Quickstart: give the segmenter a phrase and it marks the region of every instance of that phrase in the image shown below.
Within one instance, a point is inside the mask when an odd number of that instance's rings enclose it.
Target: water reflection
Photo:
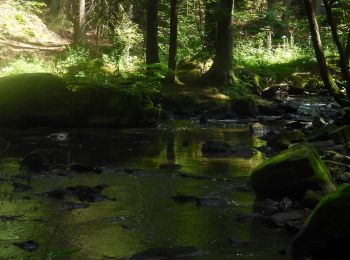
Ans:
[[[63,259],[123,259],[150,247],[169,246],[195,246],[207,254],[197,259],[247,259],[278,259],[276,252],[287,245],[291,237],[276,233],[261,226],[253,226],[248,222],[237,222],[236,215],[243,212],[250,212],[255,197],[253,193],[237,191],[236,185],[247,182],[250,170],[263,160],[264,155],[258,152],[250,157],[228,157],[224,158],[204,157],[201,151],[202,144],[206,141],[219,139],[230,142],[234,147],[252,147],[257,144],[261,145],[261,141],[250,134],[247,126],[213,127],[203,128],[195,124],[187,122],[155,129],[135,130],[78,130],[70,133],[70,141],[61,143],[45,138],[53,132],[48,129],[28,131],[2,131],[1,136],[12,143],[6,155],[7,159],[3,159],[1,167],[1,176],[10,180],[0,185],[2,204],[0,211],[0,216],[20,216],[12,221],[0,221],[1,232],[0,239],[0,258],[12,257],[17,258],[24,257],[38,259],[54,249],[77,248],[82,249],[77,253]],[[11,178],[18,174],[18,160],[31,151],[38,148],[58,151],[60,163],[81,162],[105,166],[105,172],[101,174],[74,175],[66,177],[58,176],[33,176],[29,181],[34,190],[23,192],[12,192]],[[62,210],[62,201],[45,197],[41,193],[63,187],[79,185],[93,186],[107,183],[109,187],[103,192],[111,199],[91,204],[88,208],[69,211]],[[222,207],[211,207],[199,206],[194,203],[179,204],[171,199],[176,193],[202,197],[220,198],[236,202]],[[184,178],[169,171],[160,170],[159,165],[163,163],[181,164],[181,172],[196,176],[223,177],[230,181],[204,179]],[[42,247],[34,253],[28,253],[12,245],[12,243],[31,239],[37,241]],[[237,237],[245,243],[234,249],[226,240],[233,236]],[[143,170],[130,174],[124,172],[123,168],[139,168]],[[70,197],[65,200],[75,200]]]

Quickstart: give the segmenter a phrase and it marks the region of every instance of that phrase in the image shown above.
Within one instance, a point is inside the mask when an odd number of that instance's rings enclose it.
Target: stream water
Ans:
[[[250,171],[264,159],[264,155],[257,151],[252,155],[240,155],[222,158],[204,156],[201,151],[202,144],[208,140],[225,140],[236,146],[250,148],[261,145],[262,141],[251,133],[247,124],[240,124],[229,122],[216,122],[203,127],[192,121],[177,121],[155,129],[108,130],[102,129],[71,131],[69,140],[52,140],[47,137],[54,132],[50,129],[14,130],[2,130],[0,136],[10,144],[2,159],[0,189],[1,195],[0,218],[0,259],[44,259],[70,251],[75,253],[56,259],[126,259],[137,253],[156,247],[182,247],[193,246],[201,252],[185,259],[289,259],[289,257],[277,255],[281,249],[288,249],[292,236],[283,230],[271,228],[253,221],[239,219],[238,216],[251,212],[255,197],[252,192],[242,189],[249,179]],[[54,149],[68,163],[82,163],[103,166],[103,173],[71,174],[65,177],[49,174],[35,175],[19,171],[19,160],[31,151],[38,149]],[[92,203],[86,208],[67,210],[63,207],[65,201],[76,201],[75,197],[60,200],[43,196],[43,193],[57,189],[79,185],[93,186],[102,184],[109,185],[102,193],[109,199]],[[225,204],[207,203],[200,205],[194,202],[180,203],[174,201],[172,197],[178,194],[196,196],[202,198],[224,199]],[[14,245],[13,243],[32,240],[39,244],[39,248],[33,252],[28,252]],[[14,192],[12,183],[15,175],[19,182],[31,185],[32,190]],[[176,171],[160,169],[158,165],[169,162],[179,164],[182,168]]]

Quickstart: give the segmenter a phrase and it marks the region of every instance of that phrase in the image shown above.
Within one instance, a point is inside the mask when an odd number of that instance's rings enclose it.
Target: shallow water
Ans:
[[[233,122],[211,122],[206,128],[199,126],[196,122],[184,121],[170,123],[155,129],[137,129],[121,130],[101,129],[69,131],[71,139],[63,141],[51,140],[46,137],[56,131],[48,129],[14,130],[1,130],[0,136],[10,143],[1,164],[1,176],[4,180],[0,183],[1,199],[0,216],[19,216],[14,220],[5,220],[0,218],[0,259],[47,259],[50,253],[73,249],[79,252],[56,259],[125,259],[137,253],[153,247],[170,247],[193,246],[201,251],[202,255],[187,257],[185,259],[289,259],[288,256],[278,256],[278,250],[287,249],[292,237],[283,230],[269,228],[262,224],[249,221],[237,220],[237,214],[252,212],[252,207],[255,197],[253,193],[237,189],[248,182],[250,171],[264,159],[264,155],[256,151],[253,156],[216,158],[202,156],[201,145],[207,140],[225,140],[237,147],[251,148],[262,144],[261,140],[251,134],[247,125]],[[12,192],[13,188],[9,180],[19,173],[18,161],[27,153],[37,148],[58,150],[60,163],[90,163],[104,167],[103,174],[76,174],[68,176],[34,175],[18,182],[29,183],[34,189],[26,192]],[[92,203],[88,208],[68,211],[62,209],[62,201],[45,197],[41,193],[63,187],[79,185],[93,186],[104,183],[110,185],[102,192],[110,198],[104,201]],[[182,194],[210,198],[222,198],[228,201],[226,206],[199,206],[191,202],[179,204],[173,201],[171,196]],[[40,248],[31,254],[13,245],[14,243],[33,239],[40,244]],[[168,162],[179,164],[183,167],[178,171],[161,170],[158,165]],[[243,242],[237,246],[232,246],[227,240],[233,237]],[[206,179],[192,178],[177,174],[180,172],[195,176],[208,176]],[[128,173],[124,172],[125,168],[141,169]]]

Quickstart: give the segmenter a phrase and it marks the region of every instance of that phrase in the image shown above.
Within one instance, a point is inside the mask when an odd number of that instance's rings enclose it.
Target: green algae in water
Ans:
[[[37,259],[58,249],[81,249],[66,258],[71,259],[97,259],[110,258],[123,259],[153,247],[174,247],[193,246],[206,253],[197,259],[268,259],[280,259],[276,252],[287,247],[292,238],[288,234],[272,232],[269,228],[255,223],[237,221],[237,214],[250,213],[256,196],[251,192],[238,192],[235,186],[244,184],[248,181],[250,171],[264,159],[263,154],[257,153],[250,158],[231,157],[225,158],[206,158],[202,156],[201,147],[206,140],[216,139],[228,141],[234,146],[245,146],[251,147],[259,141],[249,133],[248,127],[225,127],[216,126],[203,128],[190,123],[181,123],[181,125],[162,129],[89,130],[93,138],[87,142],[80,139],[64,144],[50,142],[46,137],[51,131],[2,132],[2,136],[19,147],[8,151],[9,157],[20,158],[32,150],[49,148],[63,150],[63,154],[69,150],[72,162],[82,161],[107,167],[102,174],[73,175],[68,177],[47,175],[33,175],[30,180],[33,191],[14,193],[10,191],[12,185],[8,183],[4,186],[13,198],[5,197],[0,215],[21,215],[18,219],[11,221],[0,221],[2,228],[2,237],[0,241],[0,257],[29,258]],[[80,185],[93,186],[107,183],[109,187],[102,192],[111,199],[90,204],[88,208],[68,211],[62,209],[63,201],[46,197],[38,194],[56,189]],[[177,194],[184,194],[202,197],[228,199],[229,205],[221,207],[200,207],[193,203],[183,204],[175,203],[171,197]],[[170,161],[183,165],[180,172],[195,176],[209,176],[213,179],[186,178],[159,169],[159,165]],[[11,243],[34,239],[41,247],[36,251],[29,254]],[[15,176],[18,172],[18,159],[3,161],[4,172],[13,172],[6,177]],[[232,237],[238,237],[243,243],[237,247],[232,247],[227,240]],[[128,167],[142,169],[128,175],[123,169]],[[76,200],[70,196],[67,200]]]

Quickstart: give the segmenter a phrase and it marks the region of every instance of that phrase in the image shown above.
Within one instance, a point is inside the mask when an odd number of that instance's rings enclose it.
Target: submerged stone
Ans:
[[[172,199],[177,203],[187,203],[192,202],[196,204],[198,206],[217,207],[224,206],[228,205],[229,202],[225,199],[221,198],[214,198],[202,197],[198,197],[190,195],[177,195],[172,197]]]
[[[85,202],[95,202],[102,201],[108,198],[107,197],[107,196],[102,194],[101,192],[108,186],[104,185],[99,185],[92,187],[80,185],[73,187],[68,187],[67,189],[73,196],[77,197],[80,201]]]
[[[294,255],[299,256],[307,256],[320,257],[317,259],[343,259],[348,253],[350,242],[350,227],[349,223],[350,217],[350,184],[345,184],[340,186],[337,191],[329,194],[323,198],[308,219],[303,228],[295,238],[292,244]]]
[[[251,182],[253,189],[256,194],[258,199],[263,199],[267,198],[276,199],[282,199],[285,197],[295,200],[302,200],[307,190],[314,190],[321,191],[325,193],[331,192],[335,190],[335,186],[332,181],[329,171],[319,156],[314,148],[308,145],[302,145],[284,151],[281,153],[267,160],[254,169],[251,175]]]
[[[160,163],[159,168],[164,170],[175,171],[181,169],[182,167],[181,165],[173,163],[163,163],[165,164],[161,164]]]
[[[30,171],[37,172],[46,171],[50,169],[50,168],[54,163],[54,156],[51,152],[44,150],[39,150],[39,149],[30,153],[23,158],[20,163],[21,167],[25,169]]]
[[[30,240],[26,241],[17,243],[13,243],[13,245],[29,252],[33,252],[37,250],[39,248],[39,244],[36,242],[32,240]]]
[[[68,201],[68,202],[63,203],[62,208],[64,210],[70,210],[83,209],[89,207],[89,204],[85,203],[77,202]]]
[[[187,247],[171,247],[167,248],[163,247],[157,248],[151,248],[144,251],[136,254],[129,259],[136,260],[145,260],[166,259],[181,258],[198,256],[204,254],[196,248],[194,247],[189,246]]]
[[[202,147],[202,153],[206,155],[217,155],[224,156],[232,154],[234,151],[232,145],[224,141],[207,141]]]

